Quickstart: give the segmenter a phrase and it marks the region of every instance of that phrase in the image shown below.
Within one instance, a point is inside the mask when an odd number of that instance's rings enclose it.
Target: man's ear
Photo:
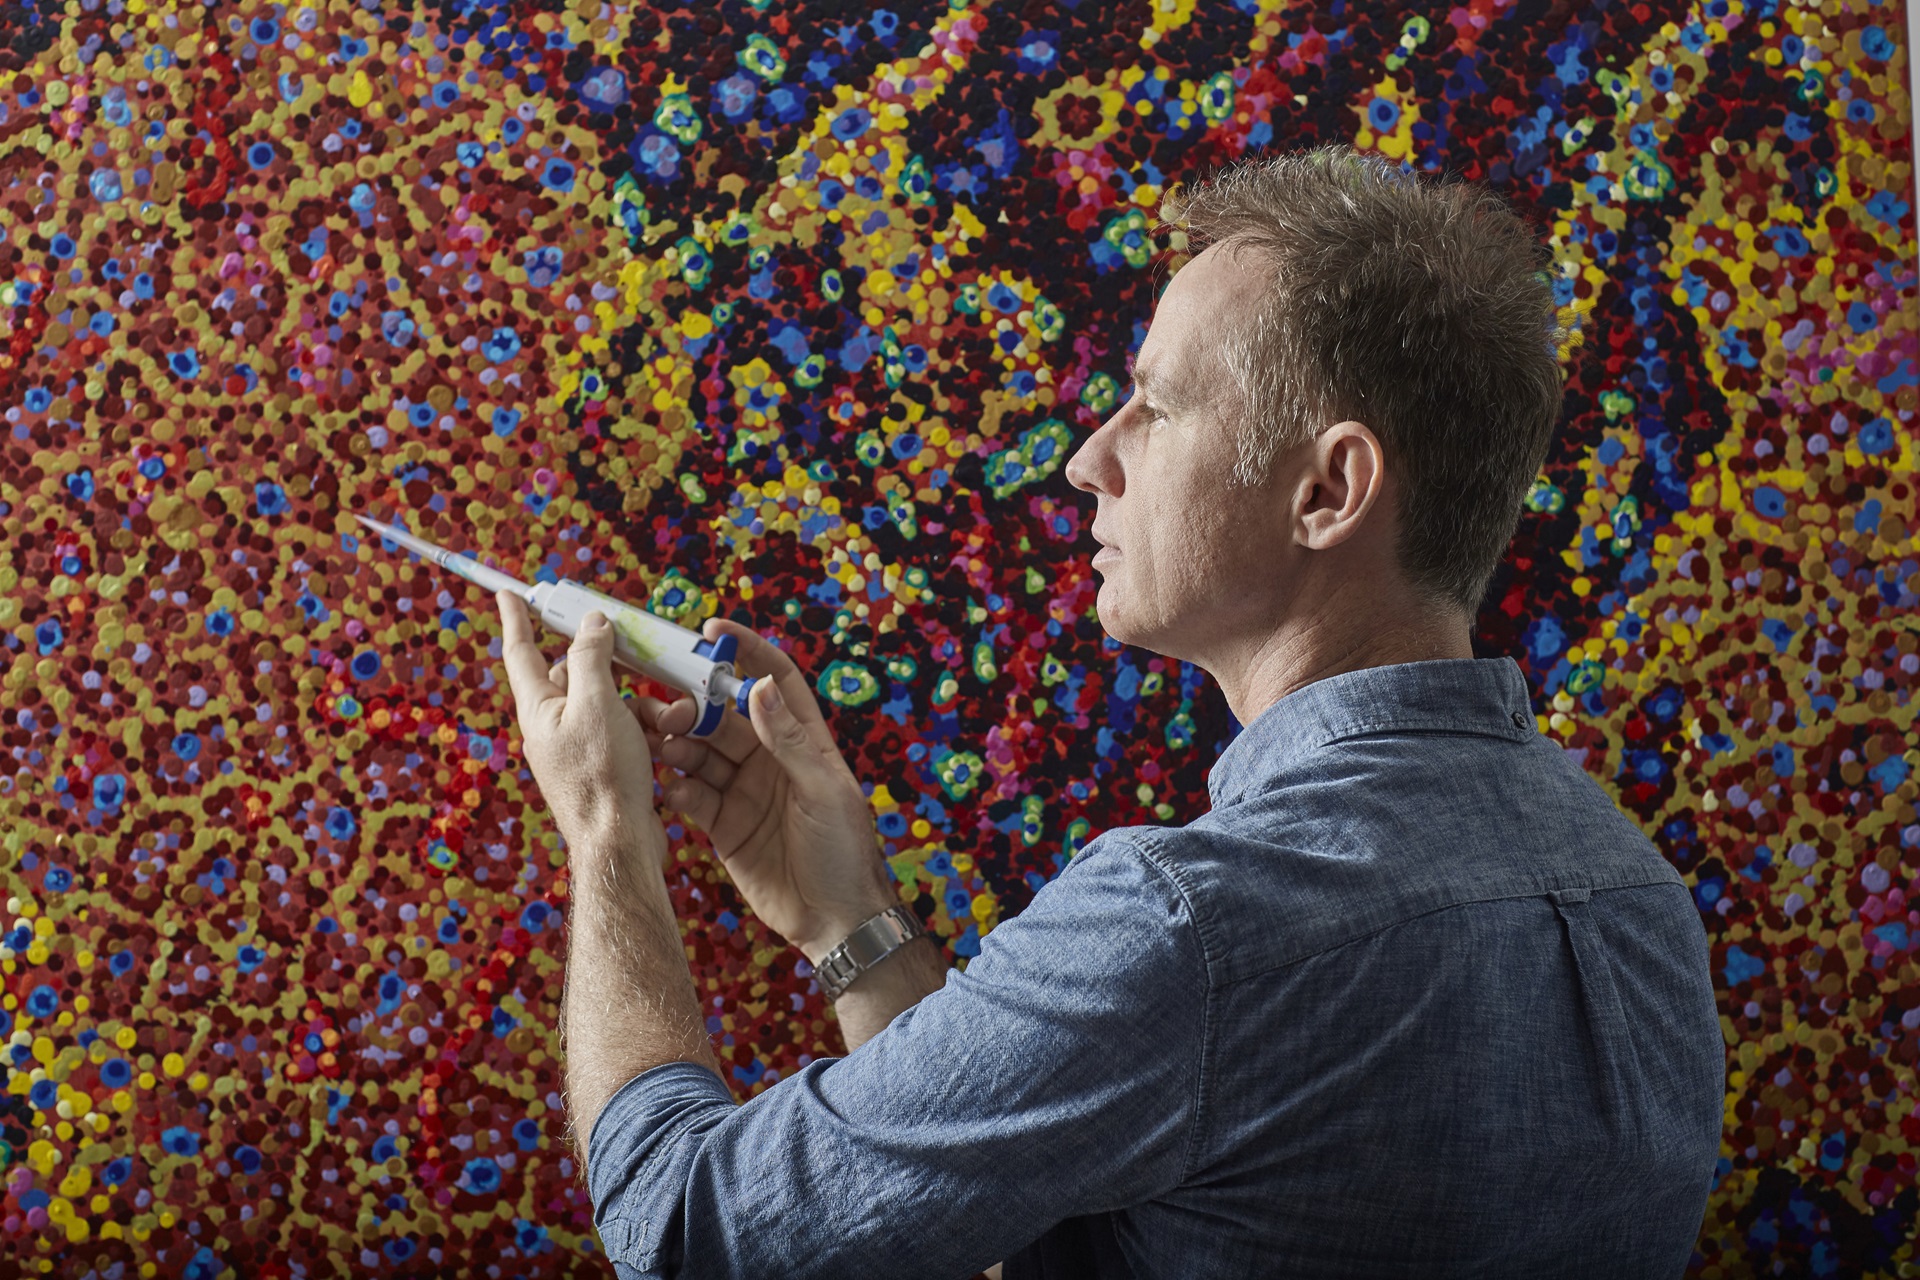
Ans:
[[[1349,419],[1327,428],[1309,445],[1306,466],[1297,487],[1296,542],[1310,549],[1328,550],[1353,536],[1376,506],[1385,482],[1384,452],[1376,436],[1365,425]]]

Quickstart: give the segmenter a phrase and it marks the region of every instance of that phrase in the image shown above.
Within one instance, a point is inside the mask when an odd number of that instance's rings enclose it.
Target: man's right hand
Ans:
[[[731,713],[708,739],[684,738],[696,719],[691,698],[668,704],[647,696],[633,700],[654,759],[677,771],[663,777],[664,802],[707,833],[718,856],[755,915],[816,963],[863,921],[900,901],[879,855],[871,806],[836,745],[807,682],[790,657],[754,631],[717,617],[704,624],[708,641],[732,635],[738,644],[736,671],[759,678],[750,696],[751,724]]]

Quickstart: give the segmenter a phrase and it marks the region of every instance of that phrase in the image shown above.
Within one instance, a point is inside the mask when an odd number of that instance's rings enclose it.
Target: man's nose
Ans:
[[[1111,447],[1112,432],[1106,429],[1112,422],[1111,417],[1085,441],[1069,460],[1065,473],[1070,484],[1083,491],[1117,496],[1124,486],[1121,467]]]

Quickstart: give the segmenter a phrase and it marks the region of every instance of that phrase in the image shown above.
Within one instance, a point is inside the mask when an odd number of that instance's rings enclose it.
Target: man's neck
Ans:
[[[1307,685],[1335,675],[1371,667],[1423,661],[1472,658],[1470,622],[1450,609],[1414,606],[1404,610],[1367,610],[1371,617],[1353,613],[1323,613],[1277,629],[1255,645],[1244,661],[1214,673],[1238,722],[1247,725],[1283,697]],[[1388,624],[1373,620],[1383,616],[1397,618]]]

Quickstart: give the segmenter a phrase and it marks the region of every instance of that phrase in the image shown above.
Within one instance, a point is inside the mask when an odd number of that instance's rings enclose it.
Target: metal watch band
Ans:
[[[828,1000],[836,1000],[857,977],[903,945],[925,934],[926,930],[918,918],[903,904],[897,904],[861,923],[819,962],[815,969]]]

